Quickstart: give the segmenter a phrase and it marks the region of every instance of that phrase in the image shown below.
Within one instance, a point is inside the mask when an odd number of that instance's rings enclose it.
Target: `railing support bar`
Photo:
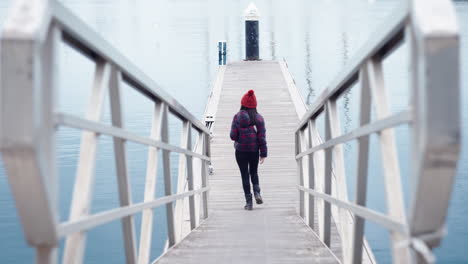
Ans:
[[[182,153],[179,155],[178,176],[177,189],[177,193],[182,193],[189,188],[189,177],[188,172],[189,162],[191,163],[190,155]],[[176,201],[175,206],[176,236],[177,242],[181,240],[184,236],[185,214],[186,204],[187,200],[183,199]],[[183,122],[182,132],[180,138],[180,147],[184,149],[191,150],[191,137],[191,123],[185,119]],[[191,216],[190,207],[189,208],[189,217]],[[193,175],[191,175],[192,180],[193,182]],[[192,185],[192,191],[193,189],[193,183]]]
[[[30,31],[37,24],[47,23],[50,19],[44,7],[44,3],[36,1],[28,11],[21,7],[26,3],[15,2],[4,24],[1,41],[0,105],[2,110],[0,114],[0,147],[11,190],[17,207],[17,212],[23,228],[23,232],[28,244],[36,248],[36,263],[49,264],[56,263],[56,249],[58,241],[57,224],[59,220],[57,204],[58,193],[55,148],[55,126],[51,122],[55,106],[57,85],[58,48],[61,35],[57,25],[52,24],[42,32],[33,35]],[[42,40],[38,39],[39,34],[46,38]],[[20,32],[29,32],[26,34],[17,34]]]
[[[57,263],[57,249],[56,247],[44,246],[40,246],[36,247],[36,259],[35,263],[38,264],[46,264]]]
[[[308,197],[308,225],[313,229],[315,229],[315,199],[313,195],[309,194]],[[314,157],[314,153],[311,153],[308,157],[308,175],[309,173],[308,184],[310,189],[315,189],[315,174]],[[315,122],[315,120],[309,120],[308,125],[308,147],[311,148],[313,147],[313,133],[316,129]]]
[[[388,212],[391,217],[401,222],[406,223],[405,209],[403,201],[403,196],[401,182],[400,171],[393,128],[389,128],[380,132],[380,146],[382,162],[384,174]],[[377,119],[382,119],[391,115],[384,82],[382,64],[380,60],[372,59],[367,64],[369,76],[371,92],[375,107]],[[405,239],[399,234],[391,233],[392,241],[393,263],[409,263],[409,255],[408,246],[398,246]]]
[[[132,199],[130,181],[128,173],[127,164],[126,146],[124,140],[116,137],[113,137],[115,159],[115,163],[117,168],[117,177],[119,192],[120,206],[127,206],[132,204]],[[121,83],[122,79],[121,74],[113,65],[110,76],[109,89],[112,125],[116,127],[123,128],[121,93]],[[128,216],[122,219],[122,228],[124,239],[124,244],[127,264],[134,264],[137,262],[136,247],[136,241],[134,224],[134,220],[133,216]]]
[[[210,135],[200,131],[200,135],[199,142],[203,142],[202,153],[202,155],[207,155],[205,156],[211,157],[210,148]],[[202,188],[206,188],[208,185],[208,170],[207,161],[203,160],[201,160],[202,165],[201,167],[202,173],[201,171],[202,181]],[[208,192],[204,192],[202,195],[203,197],[202,201],[203,209],[203,217],[204,219],[208,218]]]
[[[175,231],[176,243],[181,240],[183,235],[184,217],[185,199],[180,199],[175,202],[174,210]],[[179,153],[177,181],[176,186],[176,193],[183,193],[188,186],[185,184],[189,183],[187,181],[186,155],[182,153],[180,155]],[[186,148],[187,142],[187,127],[190,125],[184,120],[182,125],[182,129],[180,137],[180,148]]]
[[[138,259],[138,264],[148,264],[150,256],[151,241],[153,226],[153,208],[150,209],[146,209],[142,211],[141,229],[140,235]],[[148,202],[155,199],[155,195],[157,179],[159,153],[159,149],[150,145],[148,148],[148,156],[147,160],[145,184],[144,202]],[[157,140],[161,140],[162,117],[164,104],[160,102],[155,102],[155,105],[153,106],[152,125],[150,134],[150,138]]]
[[[453,1],[447,0],[414,0],[409,2],[411,10],[411,19],[407,33],[410,40],[411,48],[412,88],[412,100],[413,110],[417,124],[413,130],[412,160],[414,164],[412,170],[412,182],[418,184],[412,184],[408,218],[411,235],[415,237],[430,233],[440,233],[444,230],[455,179],[461,144],[461,134],[460,104],[461,100],[460,73],[460,27],[464,26],[462,20],[457,21],[457,16]],[[426,247],[431,248],[438,246],[444,235],[439,235],[425,241]],[[427,256],[424,261],[419,251],[420,263],[429,263]]]
[[[333,152],[332,157],[332,163],[334,166],[335,184],[334,188],[336,192],[336,197],[344,201],[348,201],[346,174],[345,172],[343,144],[338,144],[331,148]],[[343,258],[346,264],[350,259],[351,243],[350,235],[352,227],[349,218],[348,212],[338,206],[336,217],[340,220],[334,220],[340,224],[336,227],[339,229]],[[341,124],[337,104],[337,99],[332,99],[328,102],[329,112],[330,130],[332,138],[336,138],[342,135]]]
[[[297,174],[298,180],[298,185],[302,187],[304,187],[303,174],[303,159],[302,157],[298,159],[297,158],[296,164],[297,162],[297,170],[298,176]],[[296,149],[296,155],[302,152],[302,139],[303,133],[302,131],[298,131],[295,135]],[[303,191],[299,189],[298,191],[299,197],[299,214],[301,218],[304,218],[304,195]]]
[[[331,243],[330,238],[331,240],[331,205],[329,201],[324,201],[323,214],[323,226],[324,226],[322,235],[320,234],[323,242],[330,248]],[[332,170],[332,149],[328,147],[325,151],[324,168],[325,168],[324,179],[324,193],[330,195],[331,195]],[[325,108],[325,134],[326,142],[332,138],[331,126],[330,109],[330,105],[327,101]]]
[[[171,177],[170,156],[170,151],[163,149],[162,151],[163,167],[164,181],[164,185],[165,195],[168,196],[172,195],[172,181]],[[167,230],[169,247],[172,247],[176,242],[175,226],[174,211],[174,203],[167,203],[166,206]],[[162,120],[162,128],[161,137],[163,142],[169,143],[169,136],[168,113],[168,107],[165,103],[163,107]]]
[[[193,164],[193,159],[190,155],[186,155],[187,172],[188,190],[189,191],[193,191],[194,189],[194,185]],[[191,230],[195,229],[196,227],[197,222],[195,208],[195,196],[190,196],[189,199],[189,204],[190,224]],[[191,123],[188,122],[184,125],[188,126],[184,129],[186,129],[186,148],[191,150],[192,146],[192,138],[191,127],[192,127]]]
[[[357,175],[355,191],[355,203],[362,206],[366,206],[367,187],[367,183],[369,155],[369,135],[358,138],[357,168]],[[371,112],[371,102],[368,71],[367,66],[361,67],[360,74],[359,74],[361,83],[360,100],[360,126],[362,127],[370,122]],[[354,221],[352,247],[352,254],[351,259],[354,264],[362,263],[363,239],[365,222],[363,218],[354,214]]]
[[[94,181],[96,156],[98,136],[96,133],[85,131],[82,135],[80,151],[80,156],[76,175],[76,179],[73,196],[72,206],[70,212],[70,221],[76,220],[89,213]],[[87,119],[94,121],[98,121],[101,116],[105,95],[107,93],[110,69],[110,64],[100,61],[96,65],[94,84],[92,91],[90,103],[87,114]],[[84,233],[77,233],[69,235],[65,244],[63,263],[71,263],[75,264],[83,262],[86,234]]]

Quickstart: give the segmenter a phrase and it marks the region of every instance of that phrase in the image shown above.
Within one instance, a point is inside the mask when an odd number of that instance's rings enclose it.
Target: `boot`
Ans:
[[[254,192],[254,196],[257,204],[262,204],[263,202],[263,200],[260,194],[260,187],[259,185],[255,185],[253,186]]]
[[[245,197],[246,201],[246,205],[244,207],[245,210],[253,210],[252,194],[246,194]]]

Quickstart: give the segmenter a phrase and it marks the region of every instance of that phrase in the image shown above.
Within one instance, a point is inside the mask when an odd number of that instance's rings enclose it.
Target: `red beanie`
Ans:
[[[257,106],[257,102],[256,97],[253,90],[250,90],[242,97],[241,101],[241,105],[245,107],[252,108],[256,108]]]

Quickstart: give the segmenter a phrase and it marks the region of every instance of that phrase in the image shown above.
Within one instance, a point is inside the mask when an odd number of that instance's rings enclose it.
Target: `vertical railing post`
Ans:
[[[355,190],[355,203],[362,206],[366,206],[367,186],[367,182],[369,155],[369,135],[366,135],[358,139],[357,168],[357,176]],[[361,69],[359,75],[361,85],[359,118],[360,126],[366,125],[370,122],[371,106],[371,101],[367,63]],[[364,230],[364,225],[365,223],[363,218],[355,214],[354,221],[351,260],[355,264],[362,263],[362,257]]]
[[[332,147],[333,155],[332,153],[333,158],[332,165],[334,165],[333,171],[335,176],[335,184],[334,188],[336,191],[336,198],[337,198],[343,201],[348,201],[347,186],[344,155],[343,144],[338,144]],[[350,236],[352,227],[350,221],[348,211],[338,206],[338,212],[337,216],[340,220],[335,220],[338,224],[339,231],[340,235],[343,258],[347,264],[350,258],[351,244],[351,238]],[[337,99],[331,98],[328,103],[331,138],[336,138],[342,135],[340,117],[338,112]]]
[[[163,165],[164,183],[164,187],[165,195],[168,196],[172,195],[172,182],[170,160],[170,151],[163,148],[162,153]],[[172,247],[176,243],[174,215],[174,205],[173,202],[166,204],[167,231],[168,235],[168,239],[169,247]],[[165,143],[169,144],[169,135],[168,112],[168,107],[165,103],[163,107],[162,120],[162,125],[161,140]]]
[[[186,189],[193,190],[193,175],[188,175],[193,173],[192,166],[192,159],[190,155],[183,153],[179,154],[178,178],[177,189],[177,193],[183,193]],[[176,231],[176,237],[178,242],[184,235],[184,227],[185,223],[184,218],[184,211],[186,203],[186,199],[180,199],[176,201],[175,211]],[[184,120],[180,140],[180,144],[181,148],[191,151],[191,124],[188,120]],[[189,211],[189,215],[190,219],[191,229],[195,228],[194,222],[195,218],[191,219],[192,211]],[[187,197],[188,202],[190,207],[190,198],[194,196]]]
[[[142,215],[139,247],[138,260],[138,264],[145,264],[149,263],[153,225],[153,209],[146,209],[142,211]],[[159,149],[150,145],[148,148],[148,154],[146,172],[145,184],[144,201],[146,202],[154,200],[155,196],[157,179],[159,154]],[[164,103],[156,101],[153,107],[152,125],[151,127],[150,138],[154,140],[161,140],[161,135],[163,123]]]
[[[42,149],[38,154],[42,154],[45,158],[45,167],[47,171],[47,182],[49,190],[50,200],[50,208],[54,211],[56,224],[59,220],[58,200],[59,188],[59,183],[56,162],[56,151],[55,147],[56,141],[55,133],[54,116],[57,100],[57,85],[59,72],[58,68],[59,42],[61,38],[61,32],[57,24],[53,23],[49,26],[46,39],[41,48],[42,49],[41,64],[42,83],[41,104],[40,103],[41,111],[42,125],[39,131],[40,136],[39,143]],[[36,246],[36,263],[40,264],[45,263],[56,263],[58,258],[57,249],[57,245]]]
[[[452,1],[446,0],[412,0],[411,5],[410,32],[412,57],[411,65],[414,70],[412,74],[413,87],[412,92],[413,112],[415,123],[413,131],[412,187],[408,218],[411,236],[415,238],[422,235],[430,237],[422,242],[428,249],[438,246],[444,234],[445,224],[459,157],[461,138],[460,103],[460,34],[455,11]],[[431,257],[420,253],[415,254],[419,263],[427,263]]]
[[[314,153],[312,153],[308,155],[308,175],[309,173],[308,182],[309,186],[308,187],[313,190],[315,189],[315,174],[314,157]],[[308,203],[309,207],[308,209],[309,213],[308,218],[308,223],[311,228],[314,229],[315,225],[315,200],[313,195],[309,194],[308,197]],[[315,130],[315,120],[309,120],[308,123],[308,148],[312,148],[313,146],[313,130]]]
[[[297,158],[296,164],[297,162],[297,169],[298,185],[302,187],[304,187],[303,178],[303,159],[302,157],[298,159]],[[302,151],[302,140],[301,136],[302,136],[301,130],[298,130],[295,134],[295,149],[296,155],[300,154]],[[304,217],[304,195],[303,191],[299,189],[298,191],[299,197],[299,214],[303,219]]]
[[[200,134],[199,142],[203,142],[202,153],[202,155],[206,156],[211,157],[210,144],[209,140],[210,140],[209,135],[201,131]],[[201,160],[201,164],[202,188],[204,188],[208,186],[208,170],[207,161],[205,160]],[[203,217],[205,220],[208,216],[208,192],[206,191],[202,194]]]
[[[324,226],[322,235],[320,234],[323,242],[330,248],[331,243],[330,238],[331,240],[331,205],[328,201],[324,201],[323,214],[323,226]],[[326,148],[325,150],[324,169],[325,167],[324,180],[324,193],[330,195],[331,195],[332,171],[332,148]],[[325,105],[325,140],[327,141],[331,139],[332,137],[331,127],[330,108],[329,102],[326,102]]]
[[[313,182],[315,186],[315,190],[322,192],[324,192],[324,184],[323,180],[325,179],[324,158],[325,160],[325,150],[323,151],[319,151],[312,154],[314,169],[314,180]],[[324,233],[324,221],[323,223],[324,215],[324,207],[325,201],[322,199],[318,199],[314,198],[316,208],[314,213],[316,213],[317,228],[318,228],[316,232],[320,235]],[[320,135],[317,129],[316,122],[317,116],[311,118],[312,129],[310,130],[312,138],[312,145],[320,145],[322,142]],[[323,114],[326,111],[322,111]]]
[[[57,253],[57,248],[54,246],[36,246],[36,250],[35,263],[38,264],[48,264],[57,263],[58,254]]]
[[[188,186],[188,191],[193,191],[194,189],[193,163],[193,159],[191,155],[186,155],[187,176]],[[191,230],[195,229],[196,227],[196,219],[197,221],[195,214],[195,195],[191,195],[189,198],[189,206],[190,224]],[[192,135],[191,130],[192,125],[188,122],[187,121],[186,136],[186,147],[188,150],[192,150]]]
[[[119,192],[120,207],[131,205],[132,201],[131,189],[127,166],[127,157],[125,141],[121,138],[113,137],[115,159],[115,163],[117,168],[117,176]],[[112,125],[116,127],[123,128],[122,106],[121,97],[121,85],[122,77],[120,72],[113,65],[110,76],[109,89]],[[127,264],[133,264],[137,262],[136,247],[136,241],[134,224],[134,220],[133,216],[128,216],[122,219],[122,227],[124,239],[124,244]]]
[[[402,223],[406,223],[405,209],[404,205],[399,164],[396,148],[396,142],[393,128],[389,128],[380,132],[379,137],[382,162],[383,167],[386,193],[386,198],[389,215]],[[390,111],[383,75],[382,63],[379,58],[374,58],[369,61],[367,65],[368,69],[370,88],[376,112],[376,119],[382,119],[390,115]],[[409,255],[408,246],[402,245],[405,238],[400,234],[395,232],[391,234],[392,240],[392,250],[394,263],[409,263]]]
[[[183,233],[184,219],[184,215],[185,199],[179,199],[175,201],[175,210],[174,214],[175,228],[176,243],[182,239]],[[179,158],[178,171],[176,187],[176,193],[178,194],[184,192],[187,186],[187,159],[185,153],[178,153]],[[185,119],[182,124],[182,128],[180,136],[180,147],[186,150],[187,140],[187,135],[188,131],[187,130],[190,124]]]
[[[46,1],[14,1],[10,12],[3,25],[3,30],[1,34],[0,97],[2,110],[0,114],[0,145],[3,160],[25,237],[29,245],[36,248],[36,264],[49,264],[57,262],[58,231],[57,226],[59,220],[57,199],[58,195],[58,180],[56,168],[54,111],[56,106],[56,94],[58,71],[58,49],[61,36],[61,31],[55,23],[50,23],[50,15]]]
[[[96,156],[98,140],[98,134],[94,132],[84,131],[82,134],[79,159],[76,175],[76,180],[73,194],[72,205],[70,211],[70,221],[74,221],[88,214],[90,210],[94,181]],[[110,65],[99,59],[96,63],[96,68],[90,103],[86,116],[87,120],[97,121],[101,118],[102,108],[108,88],[110,69]],[[63,259],[63,263],[82,263],[84,254],[86,235],[84,232],[70,234],[66,240]]]

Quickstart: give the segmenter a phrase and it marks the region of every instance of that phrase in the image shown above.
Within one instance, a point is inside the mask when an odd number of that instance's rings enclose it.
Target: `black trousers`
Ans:
[[[244,152],[236,151],[235,156],[236,154],[236,160],[239,167],[242,179],[243,190],[245,195],[251,194],[250,181],[252,181],[254,192],[260,192],[258,173],[259,156],[259,152]]]

